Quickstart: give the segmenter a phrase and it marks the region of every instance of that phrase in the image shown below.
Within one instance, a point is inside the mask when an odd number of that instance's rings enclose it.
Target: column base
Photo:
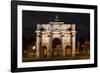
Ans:
[[[36,58],[39,58],[39,52],[36,53]]]
[[[72,57],[76,56],[75,55],[75,52],[72,52]]]

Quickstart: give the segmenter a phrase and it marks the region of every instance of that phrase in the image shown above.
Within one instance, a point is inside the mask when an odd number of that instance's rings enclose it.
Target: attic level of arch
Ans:
[[[64,22],[51,22],[48,24],[37,24],[37,31],[75,31],[75,24],[64,24]]]

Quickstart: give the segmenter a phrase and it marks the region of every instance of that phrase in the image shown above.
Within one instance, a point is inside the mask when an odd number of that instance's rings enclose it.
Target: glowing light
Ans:
[[[33,46],[32,49],[35,50],[35,46]]]

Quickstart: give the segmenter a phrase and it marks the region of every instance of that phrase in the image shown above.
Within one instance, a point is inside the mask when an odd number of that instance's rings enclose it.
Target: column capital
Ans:
[[[61,37],[64,37],[64,35],[61,35]]]

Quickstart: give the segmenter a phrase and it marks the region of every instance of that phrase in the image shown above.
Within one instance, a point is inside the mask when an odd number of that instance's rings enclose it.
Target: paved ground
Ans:
[[[81,55],[77,55],[73,57],[55,57],[43,58],[23,58],[23,62],[27,62],[40,61],[50,61],[63,60],[75,60],[88,59],[90,58],[90,56],[86,54],[79,54]]]

